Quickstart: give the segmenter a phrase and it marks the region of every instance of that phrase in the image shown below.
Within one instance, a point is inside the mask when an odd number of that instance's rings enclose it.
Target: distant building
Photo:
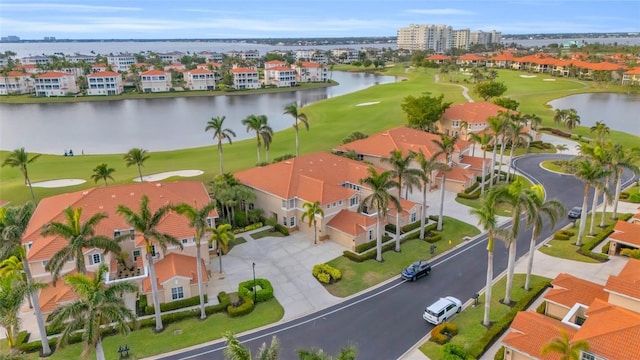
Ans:
[[[98,95],[120,95],[123,91],[123,86],[122,75],[118,73],[110,71],[105,71],[101,72],[96,72],[87,76],[87,80],[88,86],[87,95],[91,96]]]
[[[339,63],[346,64],[350,64],[355,61],[358,61],[359,57],[358,58],[359,53],[358,50],[350,48],[337,48],[331,50],[332,56],[337,59]]]
[[[161,53],[157,53],[156,56],[158,58],[164,62],[172,63],[176,63],[180,62],[180,61],[185,54],[185,53],[177,51],[173,51],[175,52]]]
[[[237,90],[252,89],[257,89],[261,87],[261,84],[259,79],[259,75],[258,71],[254,69],[244,68],[236,68],[229,70],[233,76],[233,88]]]
[[[277,87],[291,87],[296,85],[296,70],[289,67],[283,66],[276,67],[272,67],[264,70],[264,81],[265,85],[273,85]]]
[[[52,61],[50,57],[46,56],[38,55],[34,56],[31,56],[22,58],[21,61],[22,64],[26,64],[41,65],[50,63]]]
[[[328,78],[328,71],[327,67],[321,64],[314,62],[310,62],[302,61],[292,65],[292,67],[297,73],[299,83],[316,82],[326,82]]]
[[[454,30],[452,31],[453,39],[452,47],[455,48],[459,49],[468,50],[469,49],[470,37],[470,33],[471,35],[470,29],[466,28],[468,29]]]
[[[186,83],[185,87],[191,90],[215,90],[216,86],[216,77],[215,72],[207,69],[198,68],[184,72],[184,78]]]
[[[397,45],[398,49],[404,49],[412,51],[419,50],[431,50],[437,53],[444,53],[452,48],[453,40],[453,30],[451,26],[443,25],[420,25],[412,24],[408,27],[398,29],[397,36]]]
[[[68,62],[73,63],[77,63],[81,61],[83,61],[88,63],[92,63],[96,60],[94,55],[90,55],[74,54],[76,55],[65,56],[65,58]]]
[[[0,38],[0,41],[5,42],[16,42],[20,41],[20,37],[14,35],[10,35],[5,37]]]
[[[321,50],[317,49],[305,49],[301,50],[297,50],[295,54],[296,61],[309,61],[314,62],[325,65],[329,63],[329,59],[325,52]]]
[[[197,52],[197,56],[205,59],[205,61],[210,62],[222,63],[223,59],[223,55],[220,53],[207,51],[203,51],[198,53]]]
[[[35,83],[35,92],[36,96],[44,96],[48,97],[57,96],[64,96],[77,93],[79,90],[76,83],[76,78],[74,75],[60,72],[46,72],[36,76]]]
[[[30,74],[24,72],[14,71],[8,71],[4,76],[0,76],[0,95],[19,94],[25,94],[33,92],[33,82]]]
[[[127,71],[131,65],[137,62],[135,58],[132,54],[126,53],[122,53],[117,55],[111,55],[107,57],[108,64],[111,64],[112,70],[117,72],[122,71]]]
[[[241,51],[232,50],[227,53],[227,55],[234,58],[238,58],[244,60],[260,60],[260,54],[257,50],[253,50]]]
[[[494,30],[490,32],[486,32],[479,30],[470,33],[470,45],[481,44],[479,45],[489,46],[492,44],[497,44],[501,43],[501,33]]]
[[[165,92],[170,91],[171,87],[171,73],[163,71],[157,70],[148,70],[140,74],[141,82],[141,87],[142,91],[146,93],[153,92]]]

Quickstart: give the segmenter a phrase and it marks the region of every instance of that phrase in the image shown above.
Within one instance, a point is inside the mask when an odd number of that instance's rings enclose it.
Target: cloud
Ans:
[[[1,6],[5,10],[35,11],[49,11],[72,12],[93,12],[116,11],[140,11],[143,9],[139,7],[102,6],[71,4],[56,4],[52,3],[48,4],[44,3],[28,3],[24,4],[18,3],[6,3]]]
[[[458,9],[450,8],[441,8],[439,9],[409,9],[405,11],[414,14],[431,15],[472,15],[475,13],[470,11]]]

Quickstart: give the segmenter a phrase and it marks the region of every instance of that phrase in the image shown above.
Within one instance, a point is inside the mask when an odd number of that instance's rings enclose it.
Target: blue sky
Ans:
[[[640,0],[619,1],[615,0],[463,0],[341,0],[258,0],[156,0],[152,1],[94,0],[60,0],[54,1],[0,0],[0,36],[16,35],[24,39],[42,39],[45,35],[60,38],[89,39],[220,38],[344,37],[357,36],[395,36],[398,28],[412,24],[446,24],[458,28],[469,28],[473,30],[497,30],[507,34],[574,32],[640,32]]]

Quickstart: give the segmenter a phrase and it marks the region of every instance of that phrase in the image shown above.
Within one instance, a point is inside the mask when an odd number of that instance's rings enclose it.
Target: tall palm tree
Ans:
[[[549,200],[545,201],[544,187],[541,185],[533,185],[531,188],[531,195],[530,197],[534,210],[531,214],[530,218],[532,226],[532,235],[530,243],[528,258],[526,278],[524,287],[526,291],[530,290],[530,279],[532,271],[535,249],[536,239],[540,237],[543,229],[543,215],[546,215],[550,221],[550,228],[554,228],[557,221],[565,211],[564,207],[561,202],[554,200]]]
[[[222,335],[227,341],[227,346],[224,351],[225,358],[233,360],[251,360],[252,356],[250,350],[242,345],[232,332],[226,332]],[[279,342],[276,336],[273,336],[270,344],[268,347],[264,342],[260,347],[256,355],[256,358],[262,360],[278,360],[280,348]]]
[[[593,187],[603,188],[603,184],[601,180],[605,175],[606,177],[607,170],[600,167],[597,163],[590,159],[586,158],[581,158],[576,164],[576,169],[573,175],[584,182],[583,201],[578,236],[576,244],[578,247],[582,244],[587,214],[587,208],[589,192],[590,188]]]
[[[259,134],[261,138],[264,145],[265,151],[265,156],[266,162],[269,162],[269,151],[271,144],[273,140],[274,133],[272,128],[268,124],[268,118],[264,115],[260,116],[263,125],[260,130]]]
[[[574,129],[578,125],[580,124],[580,117],[575,109],[571,108],[566,114],[566,117],[564,121],[565,126],[570,130]]]
[[[91,177],[94,181],[94,183],[96,183],[101,180],[105,181],[105,186],[109,186],[107,180],[109,179],[113,181],[114,181],[114,179],[111,175],[115,172],[115,168],[110,168],[106,163],[102,163],[98,165],[93,169],[93,173]]]
[[[560,125],[565,123],[569,115],[569,109],[556,109],[554,113],[554,115],[553,119],[554,123]]]
[[[439,171],[444,169],[443,164],[437,161],[437,157],[427,157],[421,150],[417,153],[413,153],[420,170],[420,178],[422,182],[421,224],[420,239],[424,239],[425,231],[425,223],[427,215],[426,213],[427,205],[427,193],[431,187],[431,182],[433,171]]]
[[[196,249],[196,265],[198,281],[198,287],[200,302],[201,319],[205,319],[206,317],[204,298],[203,282],[201,266],[202,259],[201,252],[201,241],[206,232],[210,231],[212,226],[209,225],[210,214],[216,209],[216,203],[212,201],[200,208],[197,208],[197,203],[195,207],[187,203],[181,203],[173,207],[175,212],[187,218],[189,222],[189,226],[194,230]]]
[[[451,157],[455,149],[455,145],[458,138],[457,135],[452,137],[444,134],[440,134],[441,140],[431,140],[435,143],[439,150],[439,151],[434,154],[434,157],[438,157],[442,155],[444,158],[444,163],[446,168],[442,171],[441,196],[440,207],[440,211],[438,221],[437,230],[442,232],[443,220],[443,213],[444,199],[446,178],[446,174],[450,166],[452,161]]]
[[[144,166],[144,162],[151,156],[147,154],[147,150],[140,148],[131,148],[124,156],[126,167],[129,167],[133,165],[136,165],[138,169],[140,178],[140,182],[144,181],[142,176],[141,167]]]
[[[392,167],[392,174],[397,180],[396,186],[398,193],[397,197],[400,201],[402,198],[402,187],[405,186],[407,191],[405,196],[405,200],[408,196],[408,192],[412,187],[414,185],[418,185],[420,181],[420,171],[410,167],[413,159],[413,153],[410,152],[404,157],[401,150],[391,150],[389,158],[382,158],[380,162],[389,163]],[[396,210],[396,244],[395,251],[400,252],[400,215],[403,209],[399,206]]]
[[[130,323],[135,320],[135,315],[125,304],[122,298],[122,293],[135,293],[138,287],[128,282],[119,282],[107,286],[104,282],[105,275],[110,271],[106,264],[101,264],[94,276],[90,277],[84,274],[73,274],[65,276],[65,281],[79,297],[79,299],[59,307],[51,315],[53,326],[64,328],[58,339],[58,346],[64,346],[72,335],[80,328],[83,333],[83,347],[82,356],[86,357],[95,348],[97,360],[104,360],[105,356],[102,341],[102,332],[107,328],[103,326],[112,326],[124,334],[128,334],[130,330]]]
[[[28,202],[21,206],[5,208],[0,208],[0,258],[4,259],[11,255],[16,253],[17,249],[22,247],[22,238],[35,208],[32,202]],[[31,300],[34,309],[34,313],[41,339],[46,340],[47,336],[45,327],[39,303],[37,292],[31,292]],[[24,270],[28,286],[34,284],[26,256],[22,257],[23,265]],[[48,341],[42,341],[42,353],[45,357],[51,354],[51,350]]]
[[[614,206],[611,219],[617,219],[617,214],[618,206],[621,190],[622,174],[624,169],[627,169],[631,171],[636,175],[640,174],[640,168],[637,164],[638,158],[640,158],[640,151],[626,149],[617,143],[612,150],[612,159],[611,157],[615,185]]]
[[[535,114],[525,114],[522,119],[529,123],[531,127],[533,130],[537,130],[537,128],[542,122],[542,118],[538,116]]]
[[[509,143],[511,144],[510,149],[509,157],[510,161],[509,166],[507,169],[507,175],[506,182],[509,183],[510,175],[510,169],[512,168],[513,158],[513,154],[516,147],[521,144],[528,144],[532,139],[531,135],[525,130],[525,124],[518,122],[512,122],[508,124],[507,131],[507,135]],[[514,177],[515,175],[515,168],[514,170]]]
[[[481,188],[481,196],[484,195],[485,190],[486,166],[486,157],[487,147],[492,143],[494,138],[493,135],[485,132],[479,137],[478,143],[480,144],[483,151],[482,173]]]
[[[553,339],[542,348],[542,356],[554,353],[561,355],[560,360],[580,360],[581,352],[589,350],[589,344],[584,340],[580,340],[572,343],[567,333],[561,330],[560,332],[560,336]]]
[[[595,125],[590,128],[590,132],[596,134],[596,139],[597,143],[601,144],[604,143],[604,140],[606,136],[610,134],[610,128],[602,121],[596,121]]]
[[[20,322],[19,311],[24,299],[34,292],[46,286],[46,284],[38,283],[29,284],[23,276],[18,272],[11,272],[0,277],[0,324],[6,331],[8,345],[13,351],[17,346],[17,337],[20,331]]]
[[[367,186],[371,189],[371,194],[364,198],[360,205],[360,211],[363,211],[367,206],[367,210],[376,209],[377,225],[377,242],[376,247],[377,251],[376,260],[382,263],[382,223],[384,216],[386,216],[389,203],[393,203],[398,208],[400,208],[399,200],[394,196],[389,193],[389,189],[396,187],[396,183],[393,179],[393,175],[391,171],[383,171],[379,173],[372,167],[368,167],[369,176],[360,180],[360,183]]]
[[[324,216],[324,212],[318,200],[312,203],[306,202],[302,205],[305,210],[301,218],[303,222],[306,219],[308,219],[308,225],[310,228],[313,223],[314,231],[314,244],[317,244],[317,221],[316,216],[318,216],[322,219]]]
[[[503,134],[506,127],[506,123],[503,118],[497,117],[489,117],[487,120],[489,128],[494,134],[493,148],[492,155],[492,161],[490,169],[490,186],[494,185],[495,170],[496,156],[498,144],[499,139],[504,138]]]
[[[214,243],[216,244],[216,248],[218,253],[220,273],[224,272],[223,271],[222,264],[222,255],[228,253],[228,247],[229,243],[233,241],[235,237],[230,224],[221,224],[216,227],[211,229],[211,236],[209,240],[209,244]]]
[[[284,110],[284,114],[291,115],[294,119],[294,124],[293,126],[295,130],[296,138],[296,157],[299,156],[299,134],[298,136],[299,128],[299,121],[303,124],[308,132],[309,128],[308,118],[307,118],[306,114],[299,112],[299,108],[296,102],[286,106]]]
[[[608,189],[608,184],[610,176],[612,173],[612,162],[613,152],[611,143],[597,143],[594,145],[581,145],[580,150],[581,154],[590,157],[599,167],[607,171],[602,182],[602,186],[598,186],[594,187],[594,194],[592,202],[591,216],[591,220],[589,232],[590,235],[595,235],[594,231],[596,219],[595,219],[599,195],[599,194],[602,189],[603,195],[602,224],[604,224],[604,214],[606,211],[607,202],[610,202],[610,193]]]
[[[516,114],[510,113],[507,111],[498,111],[498,118],[500,118],[503,124],[502,132],[500,138],[500,157],[499,162],[500,166],[499,173],[502,168],[505,148],[509,140],[509,135],[511,128],[511,124],[515,122],[520,122],[522,116],[518,113]]]
[[[217,145],[219,157],[219,173],[222,174],[224,173],[223,168],[223,151],[222,144],[224,140],[227,140],[231,145],[232,143],[231,137],[235,137],[236,135],[234,131],[228,128],[224,128],[225,115],[212,118],[206,124],[205,131],[213,130],[213,138],[217,140]]]
[[[252,131],[256,133],[256,138],[257,146],[256,144],[258,163],[262,162],[261,161],[260,153],[261,141],[261,133],[270,130],[272,134],[273,132],[270,127],[267,123],[267,117],[263,115],[257,115],[253,114],[242,120],[242,124],[246,126],[247,133]]]
[[[297,353],[300,360],[355,360],[357,355],[357,351],[355,347],[351,346],[341,348],[339,354],[335,358],[327,354],[320,348],[302,349],[297,350]]]
[[[84,222],[82,220],[82,208],[80,207],[73,209],[70,206],[63,211],[65,222],[52,222],[44,226],[41,232],[43,236],[58,236],[67,240],[69,242],[51,257],[45,268],[52,273],[52,281],[55,283],[62,269],[67,261],[71,260],[75,260],[75,267],[78,272],[86,275],[87,272],[84,251],[93,248],[97,248],[102,250],[106,253],[119,253],[121,249],[117,241],[103,235],[97,235],[95,230],[101,221],[109,216],[105,213],[96,213]]]
[[[35,197],[30,179],[28,173],[28,165],[32,163],[39,158],[42,154],[38,154],[30,158],[24,147],[10,152],[8,156],[3,160],[2,167],[7,166],[19,168],[22,173],[25,180],[25,185],[28,185],[31,193],[32,199],[34,203],[36,202]]]
[[[139,212],[136,212],[128,207],[123,205],[119,205],[116,212],[123,217],[128,224],[134,229],[135,233],[143,238],[145,245],[146,256],[149,268],[149,274],[152,291],[153,302],[155,311],[155,318],[156,324],[155,331],[159,332],[163,329],[158,292],[154,261],[156,243],[164,252],[170,244],[183,249],[182,243],[170,234],[161,232],[158,227],[161,222],[171,209],[170,205],[161,206],[154,213],[149,207],[149,198],[145,195],[143,195],[140,202]]]

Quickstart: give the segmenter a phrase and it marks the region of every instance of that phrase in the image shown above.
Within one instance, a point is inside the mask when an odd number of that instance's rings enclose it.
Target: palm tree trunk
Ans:
[[[583,233],[584,233],[587,209],[589,185],[585,185],[583,197],[583,201],[581,214],[580,221],[578,236],[576,244],[577,246],[581,246],[582,242]]]
[[[499,160],[500,166],[498,172],[499,174],[498,179],[500,179],[501,170],[503,163],[503,159],[505,142],[504,135],[503,138],[501,142],[500,151],[500,162]]]
[[[152,289],[152,295],[155,314],[155,323],[156,321],[155,332],[157,333],[162,331],[163,329],[159,299],[157,284],[157,280],[155,272],[155,268],[152,254],[148,251],[147,256],[149,271],[150,281]]]
[[[442,231],[443,221],[443,214],[444,198],[445,190],[446,174],[446,170],[443,172],[441,188],[441,199],[439,216],[438,220],[437,231]]]
[[[425,231],[424,229],[425,227],[426,209],[427,185],[426,181],[423,186],[422,199],[421,218],[420,235],[420,239],[423,240],[425,235]]]
[[[595,220],[596,214],[596,210],[598,195],[599,192],[597,188],[594,188],[594,196],[592,202],[591,216],[591,220],[589,232],[589,235],[593,236],[594,234],[594,229],[596,218]]]
[[[396,236],[395,243],[396,241],[395,249],[396,253],[401,251],[400,244],[400,214],[402,210],[401,208],[397,208],[396,211]],[[399,183],[398,192],[399,197],[398,201],[402,200],[401,199],[401,186]]]
[[[99,360],[103,360],[107,359],[105,357],[104,350],[101,338],[99,335],[96,345],[96,350],[95,348],[96,354],[96,359]]]
[[[525,283],[524,287],[526,291],[530,291],[530,280],[532,271],[535,249],[535,235],[534,235],[537,231],[537,227],[535,224],[533,227],[531,240],[530,243],[528,259],[527,265],[527,269]]]
[[[513,239],[509,245],[508,260],[507,271],[506,290],[505,292],[504,303],[508,305],[511,301],[510,298],[512,290],[515,266],[516,248],[517,240]]]
[[[296,134],[295,139],[296,153],[296,157],[300,156],[299,155],[299,146],[298,129],[296,124],[295,131]],[[297,124],[297,121],[296,122]]]
[[[140,182],[143,182],[144,181],[143,178],[141,171],[141,168],[139,164],[138,166],[139,174],[140,178]]]
[[[497,139],[496,140],[494,143],[494,148],[492,154],[492,161],[490,171],[490,186],[491,188],[494,184],[495,168],[496,159]]]
[[[203,282],[201,266],[201,248],[200,239],[197,239],[196,244],[197,249],[196,250],[197,267],[198,287],[199,297],[200,303],[201,319],[205,319],[206,315],[204,301]]]
[[[222,249],[219,243],[216,244],[217,248],[217,252],[219,259],[219,267],[221,275],[223,273],[222,258]]]
[[[492,296],[493,265],[493,239],[491,236],[488,238],[487,253],[487,270],[485,290],[485,304],[483,322],[484,326],[490,326],[490,308]]]
[[[27,184],[28,184],[32,198],[32,199],[35,205],[36,203],[37,205],[35,197],[33,190],[32,183],[31,185],[30,179],[27,174],[26,176],[25,174],[25,179]]]
[[[317,221],[315,219],[315,214],[314,217],[314,221],[313,219],[314,227],[314,245],[317,244]]]
[[[509,165],[507,169],[507,175],[506,182],[509,183],[510,176],[510,172],[512,165],[513,155],[514,149],[514,145],[513,143],[510,150],[509,159]],[[515,176],[515,168],[514,170],[514,178]]]
[[[617,212],[618,206],[621,190],[621,178],[623,169],[619,168],[617,171],[616,188],[615,192],[614,205],[612,216],[611,218],[614,220],[617,220]]]
[[[223,154],[221,141],[219,140],[218,146],[219,158],[219,167],[220,175],[224,174],[223,173]]]
[[[260,143],[258,141],[257,146],[257,155],[258,163],[262,162],[261,161],[260,147]]]
[[[42,353],[45,357],[51,355],[51,350],[49,345],[45,327],[39,303],[37,290],[36,291],[31,292],[31,300],[33,304],[34,313],[41,338],[42,348]],[[23,262],[23,269],[25,273],[29,287],[33,282],[26,256],[22,260]]]
[[[603,191],[603,207],[599,227],[604,228],[605,226],[605,216],[607,209],[607,204],[609,200],[607,195],[607,191]],[[604,183],[605,189],[608,189],[610,177],[608,176],[607,176]]]
[[[382,231],[381,220],[382,222],[381,215],[381,209],[378,209],[377,218],[377,231],[376,250],[377,252],[376,259],[379,263],[383,261],[382,256]]]
[[[486,150],[483,149],[483,153],[482,172],[482,176],[480,184],[481,184],[481,196],[484,195],[485,186],[486,168]]]

